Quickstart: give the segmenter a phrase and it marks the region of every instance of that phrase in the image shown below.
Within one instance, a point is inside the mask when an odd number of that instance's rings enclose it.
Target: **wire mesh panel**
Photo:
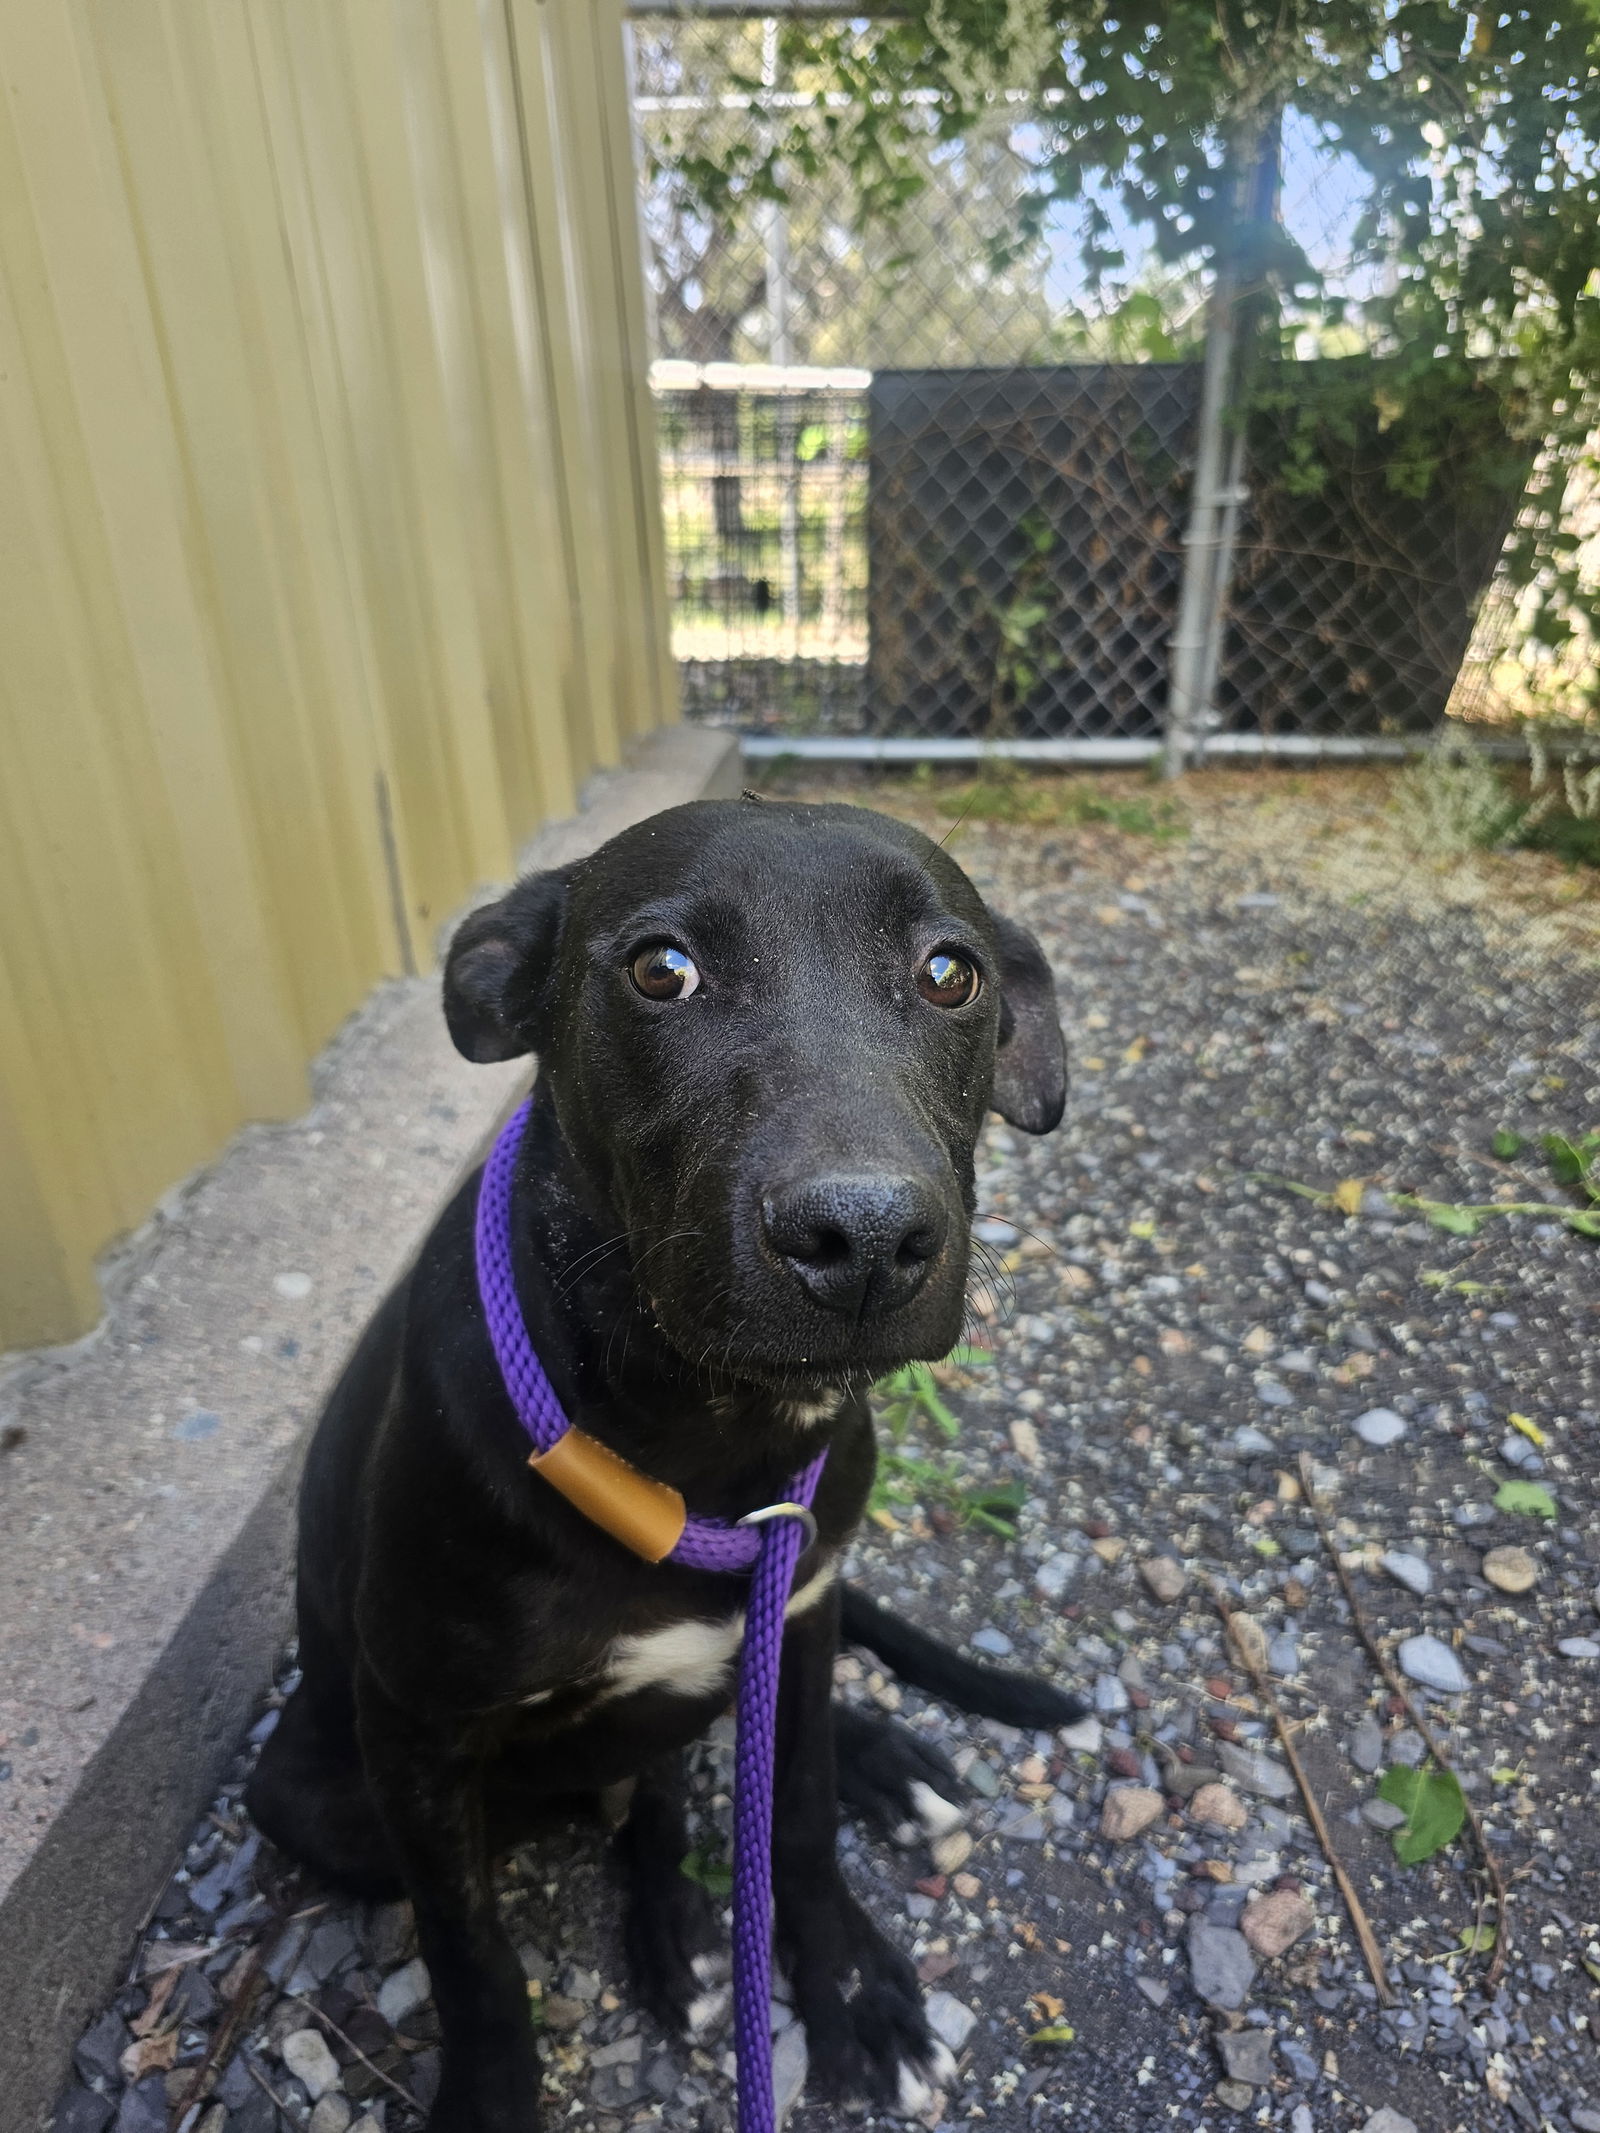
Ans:
[[[860,730],[865,713],[867,564],[864,533],[867,479],[866,374],[662,364],[655,369],[674,649],[688,716],[756,731],[779,725],[793,731]]]
[[[1406,458],[1364,386],[1364,359],[1352,356],[1337,364],[1296,364],[1281,405],[1255,421],[1247,464],[1249,502],[1234,567],[1214,724],[1224,731],[1358,737],[1426,733],[1439,725],[1531,464],[1531,450],[1507,438],[1488,395],[1463,386],[1448,445],[1433,463],[1425,494],[1412,494],[1394,475]],[[1318,434],[1319,478],[1314,486],[1285,480],[1285,458],[1301,416],[1330,391],[1338,394],[1338,435]]]
[[[1150,364],[875,373],[870,392],[870,719],[873,731],[1019,738],[1159,735],[1166,694],[1167,643],[1175,620],[1181,565],[1182,492],[1199,393],[1195,366]]]

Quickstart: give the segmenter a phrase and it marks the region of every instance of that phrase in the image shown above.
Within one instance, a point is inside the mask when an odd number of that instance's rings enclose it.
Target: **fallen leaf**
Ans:
[[[1333,1189],[1331,1197],[1338,1210],[1347,1216],[1356,1216],[1360,1210],[1364,1189],[1363,1182],[1357,1178],[1349,1178],[1340,1181]]]
[[[1544,1448],[1548,1441],[1546,1434],[1530,1417],[1513,1411],[1507,1416],[1510,1426],[1540,1449]]]
[[[1379,1798],[1406,1811],[1407,1823],[1394,1833],[1394,1851],[1399,1862],[1410,1866],[1432,1857],[1455,1839],[1466,1820],[1466,1803],[1455,1773],[1442,1769],[1423,1770],[1395,1764],[1384,1772],[1378,1787]]]
[[[181,1973],[175,1966],[158,1974],[145,2009],[128,2024],[136,2039],[147,2036],[158,2027]]]
[[[1539,1516],[1553,1521],[1557,1515],[1557,1507],[1551,1492],[1541,1484],[1529,1481],[1509,1480],[1499,1486],[1494,1499],[1495,1508],[1503,1511]]]
[[[126,2079],[131,2083],[137,2083],[150,2073],[170,2070],[175,2065],[179,2039],[178,2026],[175,2022],[171,2028],[159,2034],[142,2037],[124,2050],[118,2062]]]

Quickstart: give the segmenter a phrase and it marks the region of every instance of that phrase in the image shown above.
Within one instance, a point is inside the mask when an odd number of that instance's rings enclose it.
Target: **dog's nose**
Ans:
[[[832,1175],[805,1180],[773,1191],[763,1197],[761,1212],[765,1237],[815,1303],[826,1309],[861,1318],[898,1309],[916,1293],[945,1242],[948,1220],[941,1200],[931,1186],[908,1176]]]

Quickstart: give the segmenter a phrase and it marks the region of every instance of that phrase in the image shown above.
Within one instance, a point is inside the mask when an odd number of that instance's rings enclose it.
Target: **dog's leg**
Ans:
[[[625,1932],[630,1968],[638,1996],[664,2026],[700,2043],[716,2028],[729,2003],[728,1962],[720,1920],[706,1889],[683,1873],[681,1864],[690,1848],[685,1809],[687,1787],[683,1755],[672,1752],[641,1772],[616,1842],[629,1882]]]
[[[244,1801],[267,1840],[331,1885],[371,1900],[386,1900],[400,1894],[402,1886],[398,1863],[365,1778],[352,1717],[339,1708],[338,1696],[317,1695],[317,1684],[304,1678],[289,1698],[248,1782]]]
[[[833,1715],[840,1806],[901,1847],[940,1837],[958,1826],[964,1818],[959,1801],[965,1787],[946,1757],[909,1728],[884,1716],[835,1701]]]
[[[845,1887],[836,1854],[838,1776],[835,1756],[831,1686],[838,1636],[838,1599],[834,1595],[793,1620],[785,1636],[780,1694],[773,1858],[777,1943],[807,2035],[811,2064],[836,2091],[918,2116],[954,2078],[954,2061],[929,2030],[915,1973],[907,1957],[885,1939]]]
[[[845,1641],[866,1647],[903,1681],[924,1691],[952,1708],[1028,1730],[1053,1730],[1082,1721],[1092,1708],[1083,1699],[1039,1677],[974,1661],[888,1610],[855,1587],[845,1587],[842,1602],[842,1635]]]
[[[399,1710],[367,1675],[358,1682],[359,1734],[368,1776],[401,1863],[440,2023],[443,2064],[440,2088],[427,2122],[428,2133],[533,2133],[539,2122],[540,2075],[523,1971],[497,1914],[485,1826],[481,1765],[475,1757]]]

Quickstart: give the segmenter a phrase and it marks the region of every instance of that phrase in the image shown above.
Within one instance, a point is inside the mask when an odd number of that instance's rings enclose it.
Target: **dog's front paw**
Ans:
[[[447,2047],[441,2084],[425,2125],[425,2133],[539,2133],[541,2080],[537,2052],[530,2029],[525,2039],[485,2045],[476,2050],[469,2046]]]
[[[939,1751],[902,1724],[840,1705],[834,1713],[839,1796],[842,1806],[902,1847],[940,1838],[958,1826],[965,1817],[959,1801],[964,1788],[953,1767]]]
[[[722,2028],[731,2002],[730,1969],[717,1912],[702,1888],[678,1873],[635,1882],[624,1927],[630,1970],[636,1995],[663,2027],[698,2045]]]
[[[886,1940],[848,1898],[842,1963],[837,1945],[827,1959],[796,1952],[790,1973],[795,2003],[806,2031],[811,2065],[831,2093],[909,2118],[925,2118],[958,2077],[955,2058],[931,2031],[917,1978],[907,1957]]]

